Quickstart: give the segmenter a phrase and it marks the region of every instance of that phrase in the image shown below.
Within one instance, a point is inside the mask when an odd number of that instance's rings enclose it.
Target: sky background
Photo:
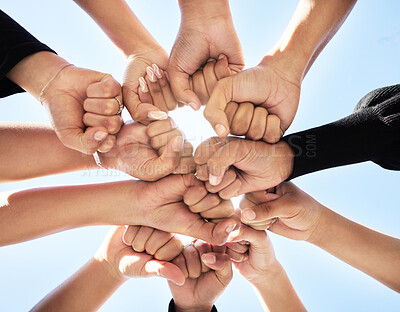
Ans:
[[[294,132],[334,121],[351,113],[358,100],[370,90],[400,82],[400,18],[400,1],[382,1],[364,0],[357,3],[345,24],[321,54],[304,80],[298,115],[288,132]],[[0,248],[0,311],[26,311],[84,264],[98,248],[109,228],[105,226],[78,229],[11,246]],[[278,258],[286,270],[298,294],[309,311],[400,311],[400,296],[371,278],[314,246],[270,234]],[[400,210],[399,173],[385,170],[371,162],[323,171],[295,179],[294,183],[332,209],[353,220],[393,236],[400,237]],[[2,1],[1,8],[37,37],[75,65],[110,73],[121,82],[125,66],[123,58],[97,25],[72,1],[31,1]],[[279,38],[295,9],[297,1],[230,0],[235,25],[243,47],[247,67],[255,66]],[[102,307],[101,311],[166,311],[171,296],[165,280],[159,278],[131,279]],[[138,0],[128,2],[139,18],[167,51],[171,49],[179,26],[180,14],[175,0]],[[81,184],[128,179],[120,172],[110,172],[105,175],[100,171],[67,174],[1,185],[0,191],[37,187],[48,185]],[[0,121],[48,122],[47,116],[39,103],[27,93],[1,99]],[[249,283],[235,273],[235,278],[217,303],[218,311],[263,311]],[[195,146],[214,133],[201,114],[185,108],[172,113],[176,122]],[[0,146],[1,152],[8,147]]]

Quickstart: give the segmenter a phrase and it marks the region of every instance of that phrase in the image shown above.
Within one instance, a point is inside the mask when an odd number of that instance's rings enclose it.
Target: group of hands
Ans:
[[[232,279],[232,262],[241,275],[254,284],[264,282],[270,273],[280,267],[265,229],[293,239],[311,241],[323,217],[318,203],[286,180],[292,172],[293,154],[288,144],[279,140],[294,119],[298,106],[302,75],[291,74],[289,60],[284,61],[267,55],[258,66],[243,71],[244,61],[240,45],[230,15],[215,11],[196,11],[197,16],[191,16],[190,3],[184,11],[180,30],[170,56],[158,45],[129,57],[123,87],[110,75],[73,66],[63,68],[43,93],[42,99],[56,134],[65,146],[89,155],[99,150],[102,164],[105,168],[123,171],[138,179],[133,190],[136,201],[130,204],[127,221],[140,225],[120,226],[112,229],[96,255],[100,261],[110,264],[117,280],[156,274],[167,278],[177,306],[185,309],[212,305]],[[196,110],[205,105],[204,115],[218,135],[203,142],[195,151],[182,132],[168,115],[169,111],[186,104]],[[184,249],[181,241],[171,233],[184,234],[198,239]],[[119,112],[119,101],[127,108],[134,122],[124,122]],[[235,211],[230,199],[245,193],[239,210]],[[228,133],[243,137],[228,137]],[[133,212],[141,210],[140,216]]]

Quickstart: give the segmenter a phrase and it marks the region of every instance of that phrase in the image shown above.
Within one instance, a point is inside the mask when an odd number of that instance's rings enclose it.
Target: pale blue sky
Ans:
[[[359,99],[371,89],[400,82],[400,18],[400,2],[364,0],[358,3],[342,28],[320,56],[304,81],[299,111],[290,131],[297,131],[332,121],[350,114]],[[271,234],[277,256],[286,270],[308,311],[400,311],[400,296],[369,277],[313,246],[306,243],[293,241]],[[109,227],[98,227],[73,230],[22,244],[0,248],[0,311],[26,311],[83,264],[97,249]],[[371,162],[324,171],[296,179],[295,183],[330,208],[356,221],[396,237],[400,237],[400,210],[399,173],[386,171]],[[71,1],[32,1],[14,0],[2,2],[2,9],[69,61],[79,66],[111,73],[121,81],[125,63],[110,41],[82,10]],[[295,8],[297,1],[230,0],[236,28],[243,46],[247,66],[255,65],[280,36]],[[101,311],[166,311],[170,296],[166,282],[158,278],[130,280],[105,304]],[[164,47],[170,51],[179,25],[179,11],[175,0],[138,0],[129,2],[137,15]],[[26,93],[1,100],[1,121],[19,121],[48,122],[46,115],[39,103]],[[262,311],[261,307],[250,285],[235,273],[234,281],[216,304],[220,311]],[[79,172],[0,186],[0,191],[51,185],[90,183],[128,178],[116,172],[104,176],[96,172]],[[199,112],[182,109],[172,115],[194,145],[214,134]]]

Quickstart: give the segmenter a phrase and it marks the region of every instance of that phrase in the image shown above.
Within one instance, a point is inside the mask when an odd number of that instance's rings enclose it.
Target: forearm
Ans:
[[[97,311],[116,290],[122,285],[125,280],[117,275],[113,268],[105,261],[101,261],[97,259],[93,258],[78,271],[39,302],[31,311]]]
[[[43,176],[87,169],[96,169],[96,165],[92,156],[83,154],[74,150],[65,147],[60,141],[53,130],[48,126],[39,124],[2,122],[0,125],[0,144],[3,148],[0,154],[0,183],[9,182]]]
[[[138,19],[124,0],[115,0],[111,1],[107,0],[74,0],[77,4],[91,16],[94,21],[98,24],[111,40],[122,52],[126,57],[137,54],[143,53],[143,51],[159,48],[159,44],[157,42]]]
[[[46,51],[42,51],[30,55],[21,60],[12,70],[7,73],[7,78],[25,90],[38,99],[41,91],[54,75],[64,66],[68,64],[66,60],[51,52]]]
[[[294,77],[300,81],[302,80],[317,57],[330,40],[336,33],[343,23],[356,3],[356,0],[300,0],[295,12],[283,35],[275,46],[267,55],[263,60],[268,61],[273,57],[275,63],[279,63],[283,66],[282,70],[286,72],[289,76]]]
[[[272,312],[277,311],[306,311],[291,283],[283,267],[278,262],[273,266],[271,266],[270,271],[264,276],[260,277],[256,280],[251,281],[256,290],[261,303],[262,303],[264,310]]]
[[[208,19],[212,20],[219,19],[231,19],[231,15],[228,0],[206,0],[202,1],[182,0],[177,0],[181,11],[182,18],[182,23],[189,22],[193,25],[194,24],[204,24],[204,19]]]
[[[323,216],[319,225],[311,237],[310,242],[323,249],[354,267],[369,275],[394,290],[400,293],[400,240],[375,231],[349,220],[323,206]]]
[[[0,246],[17,243],[66,230],[84,226],[101,225],[111,225],[134,224],[139,221],[135,203],[136,199],[134,190],[139,182],[135,181],[125,181],[120,182],[97,184],[41,188],[0,194],[1,203],[0,208],[0,226],[2,230],[0,236]]]

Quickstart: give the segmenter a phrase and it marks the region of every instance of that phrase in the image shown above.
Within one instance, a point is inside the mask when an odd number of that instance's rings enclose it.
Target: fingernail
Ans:
[[[251,221],[255,219],[256,217],[256,216],[255,212],[251,209],[247,209],[242,212],[242,216],[243,216],[245,220]]]
[[[146,66],[146,72],[148,76],[150,81],[152,82],[156,82],[157,80],[154,72],[152,67],[148,66],[147,68]]]
[[[209,183],[214,186],[218,185],[219,183],[219,179],[218,177],[211,174],[209,174]]]
[[[225,126],[221,125],[222,124],[218,124],[215,126],[215,130],[218,136],[220,137],[224,135],[226,131],[226,130]]]
[[[226,233],[230,234],[233,230],[234,232],[235,227],[236,229],[236,224],[233,224],[229,225],[226,229]]]
[[[216,60],[212,58],[211,58],[210,58],[206,61],[208,62],[212,62]]]
[[[148,117],[152,119],[160,120],[164,120],[168,118],[168,117],[167,113],[166,113],[162,111],[152,111],[148,113]]]
[[[145,93],[149,91],[147,85],[147,84],[144,78],[142,77],[140,77],[139,80],[139,82],[141,89],[142,92]]]
[[[202,257],[203,262],[206,264],[215,264],[216,262],[216,256],[212,254],[203,254]]]
[[[152,67],[153,67],[153,71],[154,71],[157,77],[158,79],[159,77],[159,79],[163,77],[159,67],[155,64],[153,64]]]
[[[220,54],[218,57],[218,59],[222,59],[227,57],[223,54]]]
[[[183,143],[183,137],[179,136],[172,139],[174,140],[172,144],[172,149],[174,152],[178,152],[182,149],[184,141]]]
[[[94,135],[94,139],[97,141],[101,141],[103,140],[107,137],[108,133],[101,131],[97,131]]]
[[[192,102],[191,102],[188,104],[192,109],[197,110],[197,106],[196,103]]]

